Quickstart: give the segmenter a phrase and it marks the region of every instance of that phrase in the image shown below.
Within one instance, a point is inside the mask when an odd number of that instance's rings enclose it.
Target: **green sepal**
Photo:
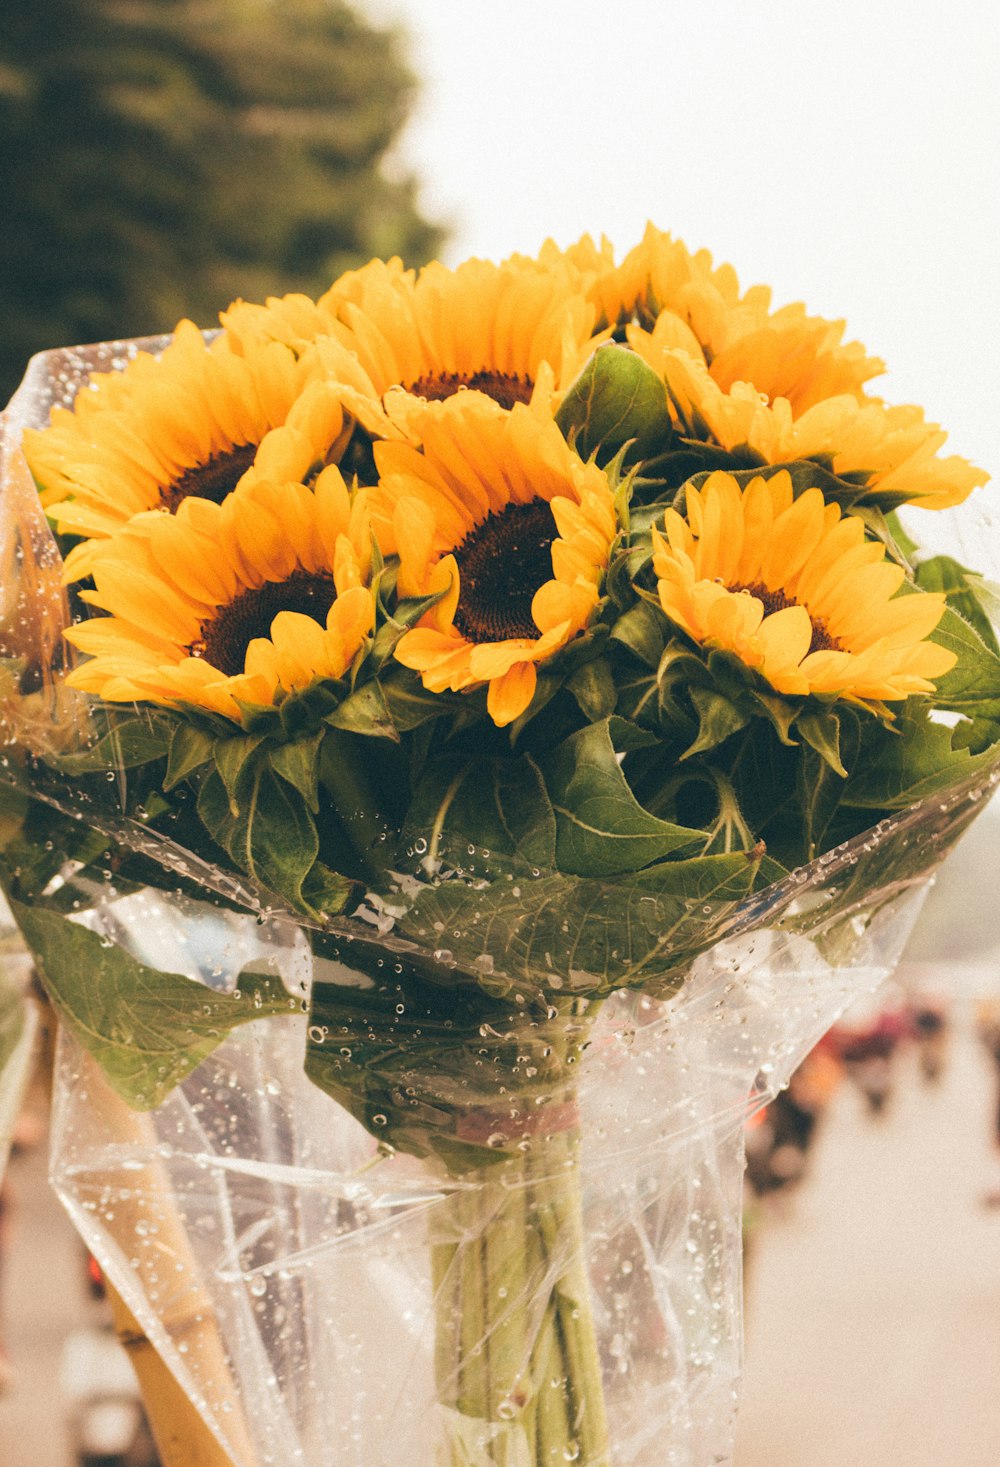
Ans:
[[[836,775],[844,779],[849,776],[841,760],[840,746],[841,718],[834,709],[806,709],[800,712],[795,722],[796,731],[802,740],[812,748]]]
[[[900,539],[898,534],[899,526],[895,516],[888,516],[876,505],[865,503],[855,503],[846,511],[860,519],[864,524],[871,538],[881,540],[890,556],[912,576],[913,566],[907,546],[912,546],[912,542]]]
[[[294,741],[315,733],[326,717],[341,701],[347,690],[345,682],[320,679],[302,689],[289,694],[278,706],[281,736]],[[362,660],[366,650],[364,646],[357,656]]]
[[[712,688],[693,684],[689,690],[689,696],[699,720],[698,734],[694,740],[684,751],[680,757],[684,759],[712,750],[746,725],[749,715],[728,697]]]
[[[315,815],[319,810],[318,783],[317,768],[321,744],[326,732],[321,728],[304,739],[279,745],[270,751],[271,764],[276,773],[300,793],[310,811]]]
[[[605,657],[597,657],[583,664],[566,680],[566,687],[576,701],[585,718],[593,723],[609,717],[614,712],[617,699],[617,690],[611,667]]]
[[[669,630],[669,624],[662,612],[645,600],[640,600],[613,623],[610,632],[611,639],[628,648],[649,668],[655,668],[660,664]]]
[[[237,791],[248,760],[252,759],[263,742],[263,735],[257,734],[220,739],[215,742],[212,761],[226,788],[234,815],[239,815],[239,803]]]
[[[780,742],[788,747],[793,747],[796,741],[790,735],[802,706],[798,703],[792,702],[776,693],[755,688],[752,695],[756,704],[769,721],[777,734]]]
[[[185,722],[179,722],[175,728],[170,743],[167,769],[163,782],[163,789],[168,792],[193,773],[214,759],[215,738],[201,727]]]
[[[773,464],[761,464],[752,468],[727,470],[741,487],[746,487],[753,479],[760,477],[769,480],[779,473],[787,472],[791,478],[793,497],[797,498],[808,489],[820,488],[826,502],[837,502],[844,509],[848,509],[864,497],[869,504],[882,503],[869,496],[866,482],[858,482],[850,475],[836,475],[822,460],[824,455],[817,455],[817,459],[806,459]],[[700,472],[690,477],[689,486],[700,489],[709,476],[708,472]]]
[[[664,385],[660,377],[632,349],[610,343],[598,348],[566,392],[556,416],[557,423],[567,439],[584,460],[596,456],[601,463],[608,463],[625,445],[632,445],[630,452],[634,458],[644,458],[656,444],[673,437]]]
[[[389,661],[396,646],[403,635],[410,629],[447,594],[447,587],[440,591],[420,598],[409,598],[397,601],[391,611],[383,609],[384,618],[376,633],[372,646],[371,667],[377,673]]]
[[[359,685],[325,720],[328,725],[342,731],[398,741],[403,733],[409,732],[430,720],[459,718],[469,713],[469,698],[459,695],[430,693],[424,689],[419,677],[405,669],[394,667],[385,676]]]
[[[679,491],[692,478],[720,470],[732,473],[747,471],[758,472],[765,462],[758,453],[748,448],[729,450],[708,442],[679,437],[668,451],[646,459],[638,465],[632,488],[632,532],[647,533],[653,523],[661,524],[664,508],[676,505]]]

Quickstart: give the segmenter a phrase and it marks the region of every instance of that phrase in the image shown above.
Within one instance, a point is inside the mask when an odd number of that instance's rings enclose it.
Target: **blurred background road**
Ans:
[[[746,1374],[736,1467],[989,1467],[1000,1460],[1000,1212],[983,1204],[985,1195],[1000,1183],[1000,1157],[992,1148],[996,1079],[972,1029],[970,1003],[956,1015],[950,1060],[937,1089],[918,1078],[914,1055],[906,1055],[884,1115],[871,1116],[853,1085],[842,1084],[824,1121],[810,1175],[792,1196],[777,1195],[753,1234],[747,1285]]]

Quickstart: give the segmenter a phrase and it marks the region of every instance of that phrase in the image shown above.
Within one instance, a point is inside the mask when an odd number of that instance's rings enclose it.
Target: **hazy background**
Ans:
[[[647,218],[736,265],[742,281],[770,283],[779,302],[803,299],[815,313],[847,319],[849,332],[889,362],[881,391],[893,401],[914,401],[951,431],[951,447],[1000,473],[1000,206],[998,196],[1000,21],[995,7],[963,0],[946,5],[863,0],[807,5],[797,0],[621,0],[613,5],[584,0],[510,0],[498,7],[457,0],[368,0],[368,14],[405,21],[413,38],[409,56],[424,85],[398,155],[418,176],[426,212],[452,225],[446,258],[534,249],[548,233],[565,245],[585,231],[607,234],[621,252],[638,240]]]
[[[622,253],[639,238],[647,218],[737,266],[742,282],[770,282],[778,302],[803,299],[813,312],[847,319],[849,332],[890,364],[881,389],[890,400],[918,402],[951,432],[951,448],[1000,471],[1000,268],[998,186],[1000,18],[979,0],[938,4],[858,0],[808,6],[797,0],[617,0],[506,0],[502,7],[452,0],[180,0],[4,0],[0,24],[0,399],[17,383],[29,353],[56,343],[170,329],[183,313],[209,326],[232,295],[320,289],[340,270],[376,254],[403,253],[409,263],[535,250],[547,234],[566,244],[585,231],[607,234]]]

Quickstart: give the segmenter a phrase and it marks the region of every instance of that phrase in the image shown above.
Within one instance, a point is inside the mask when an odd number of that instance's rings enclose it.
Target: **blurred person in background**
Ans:
[[[914,995],[910,1005],[910,1017],[913,1035],[917,1049],[920,1072],[923,1079],[929,1082],[936,1082],[941,1078],[947,1057],[950,1030],[948,1000],[945,996],[921,993]]]

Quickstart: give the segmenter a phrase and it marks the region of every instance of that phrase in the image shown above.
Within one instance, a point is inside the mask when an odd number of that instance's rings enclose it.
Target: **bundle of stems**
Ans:
[[[608,1436],[599,1358],[584,1250],[578,1132],[575,1128],[529,1141],[525,1149],[484,1174],[482,1170],[459,1178],[431,1248],[436,1318],[436,1379],[439,1402],[444,1410],[447,1467],[546,1467],[573,1461],[583,1467],[609,1467]]]

